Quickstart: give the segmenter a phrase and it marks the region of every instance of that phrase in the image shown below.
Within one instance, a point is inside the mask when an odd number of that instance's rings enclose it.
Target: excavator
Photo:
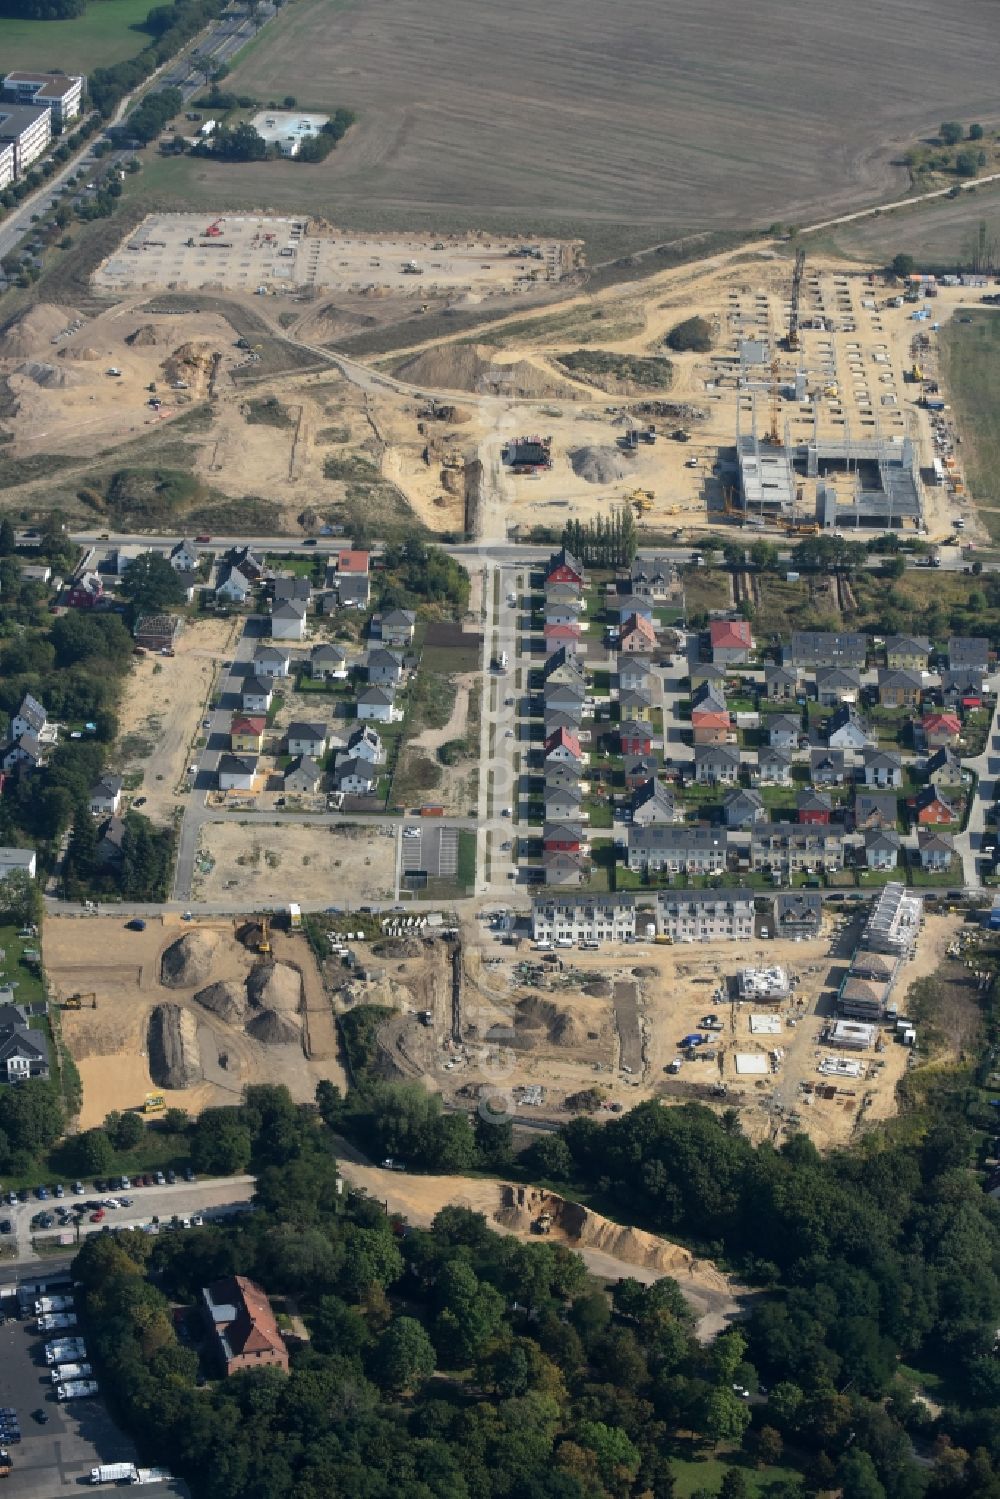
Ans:
[[[266,915],[261,918],[260,932],[255,945],[256,952],[262,956],[270,956],[272,951],[270,936],[270,918]]]
[[[76,992],[61,1002],[61,1009],[69,1011],[81,1010],[85,1005],[93,1009],[97,1009],[97,997],[95,992],[83,993]]]
[[[638,488],[627,494],[627,501],[632,504],[638,516],[644,515],[652,509],[655,498],[655,491]]]

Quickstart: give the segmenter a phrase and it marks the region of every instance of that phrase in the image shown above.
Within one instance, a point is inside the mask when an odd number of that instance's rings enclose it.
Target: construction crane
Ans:
[[[208,237],[213,238],[221,235],[222,231],[222,226],[225,222],[225,218],[218,218],[206,227],[202,232],[202,237]]]
[[[799,349],[799,311],[801,291],[806,255],[804,249],[799,249],[796,256],[792,280],[787,340],[787,348],[793,352]]]
[[[775,357],[770,366],[770,426],[765,441],[772,446],[781,446],[781,438],[779,429],[780,417],[780,368],[779,361]]]

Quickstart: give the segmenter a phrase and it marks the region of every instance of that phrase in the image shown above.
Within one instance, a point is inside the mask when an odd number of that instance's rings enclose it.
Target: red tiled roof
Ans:
[[[639,633],[655,643],[656,637],[656,632],[651,622],[646,616],[633,614],[627,620],[622,630],[622,636]]]
[[[732,620],[728,621],[715,621],[710,624],[710,643],[713,648],[724,648],[751,649],[753,645],[750,623],[744,620]]]
[[[259,716],[240,716],[233,719],[231,725],[231,734],[250,734],[257,735],[262,734],[266,726],[266,718]]]
[[[345,549],[338,553],[337,569],[341,573],[364,574],[369,573],[369,555],[368,551]]]
[[[729,729],[731,725],[731,719],[728,711],[721,711],[699,710],[695,709],[692,713],[691,718],[692,726],[699,728],[712,728]]]
[[[564,747],[570,750],[578,759],[581,753],[579,740],[565,728],[561,727],[554,731],[545,742],[545,749],[546,755],[558,747]]]
[[[961,731],[961,725],[958,716],[953,713],[943,712],[941,713],[931,713],[924,716],[921,722],[924,731],[944,730],[958,735]]]

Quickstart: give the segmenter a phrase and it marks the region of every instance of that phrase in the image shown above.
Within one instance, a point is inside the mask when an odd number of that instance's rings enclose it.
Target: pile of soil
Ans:
[[[208,377],[211,371],[212,361],[212,351],[206,342],[194,343],[189,342],[178,347],[161,365],[164,377],[169,382],[180,380],[191,381],[199,376]]]
[[[278,1044],[299,1043],[301,1039],[301,1024],[296,1015],[265,1007],[248,1022],[246,1028],[247,1034],[257,1041],[269,1044]]]
[[[420,956],[423,950],[420,941],[412,937],[392,937],[372,945],[372,953],[376,956],[391,959],[401,959]]]
[[[37,353],[41,347],[50,345],[53,339],[67,328],[79,315],[72,308],[43,303],[39,303],[14,317],[4,328],[0,336],[0,358],[25,358]]]
[[[100,360],[101,352],[91,346],[83,345],[78,347],[63,348],[58,351],[58,357],[73,361],[92,362]]]
[[[175,1004],[163,1004],[155,1007],[150,1015],[147,1040],[150,1074],[156,1086],[169,1089],[184,1089],[201,1080],[202,1072],[200,1053],[197,1037],[197,1023],[194,1015]]]
[[[227,1023],[233,1025],[243,1025],[248,1009],[248,1002],[244,985],[234,981],[221,981],[212,984],[198,991],[194,996],[195,1001]]]
[[[196,930],[185,933],[167,948],[161,957],[161,982],[165,987],[186,988],[205,983],[210,977],[214,956],[219,940],[218,934],[209,930]]]
[[[550,1039],[556,1046],[565,1047],[575,1047],[584,1043],[587,1039],[587,1031],[570,1011],[563,1011],[550,1027],[549,1035]]]
[[[568,457],[575,474],[589,483],[606,484],[625,478],[630,471],[632,460],[619,449],[607,446],[590,445],[568,450]]]
[[[28,360],[17,366],[14,373],[27,377],[40,387],[48,389],[59,389],[78,384],[82,377],[74,371],[58,367],[48,363]]]
[[[550,1043],[558,1047],[576,1047],[586,1042],[586,1031],[571,1012],[551,1001],[544,1000],[535,996],[530,996],[518,1002],[514,1023],[515,1033],[544,1030]],[[528,1045],[538,1044],[536,1038],[522,1038]]]
[[[648,978],[653,979],[659,977],[659,971],[655,966],[649,965],[640,965],[632,968],[631,972],[633,977],[640,979]]]
[[[247,993],[250,1004],[255,1008],[263,1010],[272,1010],[287,1014],[296,1014],[300,1009],[302,997],[302,986],[301,977],[297,970],[286,964],[274,962],[262,962],[252,970],[247,980]]]
[[[610,999],[612,992],[612,985],[608,979],[597,979],[582,985],[582,992],[589,997],[604,999]]]
[[[488,345],[444,345],[421,352],[399,364],[393,372],[402,380],[439,389],[462,390],[487,394],[495,392],[518,397],[544,397],[566,393],[566,385],[547,375],[544,370],[525,360],[502,364],[495,361],[494,352]]]
[[[158,341],[154,325],[146,324],[139,327],[125,337],[125,343],[130,346],[146,347],[155,345]]]

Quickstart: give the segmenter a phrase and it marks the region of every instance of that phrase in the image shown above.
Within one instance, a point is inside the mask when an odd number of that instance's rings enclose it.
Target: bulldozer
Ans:
[[[78,992],[69,996],[61,1002],[61,1009],[69,1011],[81,1010],[85,1005],[93,1009],[97,1009],[97,997],[95,992],[85,993]]]
[[[634,507],[637,515],[642,516],[652,509],[655,498],[655,491],[637,488],[629,493],[626,498]]]
[[[550,1212],[544,1211],[537,1216],[531,1223],[531,1232],[538,1235],[548,1235],[551,1231],[553,1217]]]
[[[143,1113],[146,1115],[165,1111],[166,1105],[163,1095],[150,1093],[146,1095],[143,1106]]]

